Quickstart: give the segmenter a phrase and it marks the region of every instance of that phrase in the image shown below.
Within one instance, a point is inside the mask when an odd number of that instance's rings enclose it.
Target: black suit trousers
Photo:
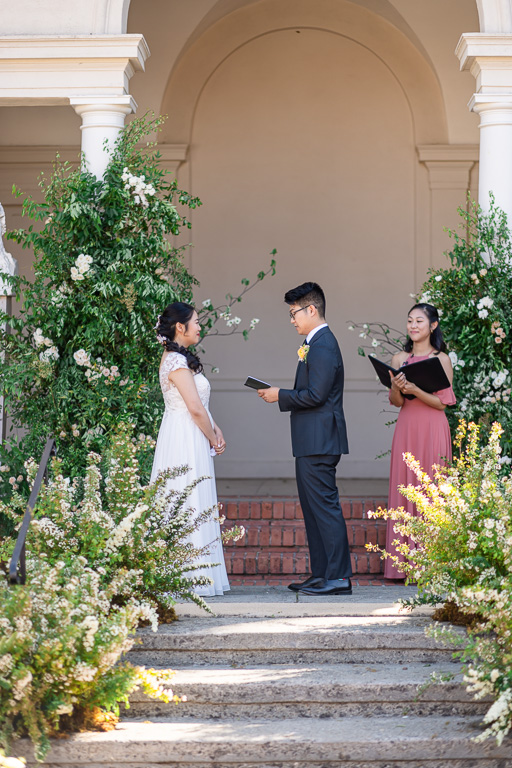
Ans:
[[[336,467],[340,459],[340,455],[317,455],[296,457],[296,475],[299,497],[304,517],[310,555],[311,575],[328,579],[349,578],[352,572],[346,525],[341,508],[336,481]]]

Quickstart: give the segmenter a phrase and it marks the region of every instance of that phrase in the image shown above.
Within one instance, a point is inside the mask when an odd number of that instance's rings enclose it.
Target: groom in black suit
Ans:
[[[336,468],[342,454],[349,453],[343,407],[344,368],[341,353],[336,339],[325,321],[325,295],[317,283],[307,282],[285,293],[285,302],[289,305],[291,322],[300,334],[306,337],[298,352],[299,360],[293,390],[274,387],[257,391],[258,395],[269,403],[278,402],[281,411],[290,411],[293,455],[296,461],[296,476],[299,496],[304,517],[309,547],[312,576],[301,583],[289,584],[290,589],[311,595],[352,594],[350,578],[352,573],[346,526],[341,509],[336,482]]]

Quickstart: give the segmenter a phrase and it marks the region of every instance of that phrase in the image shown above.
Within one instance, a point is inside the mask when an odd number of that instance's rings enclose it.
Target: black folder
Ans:
[[[271,387],[271,385],[261,380],[257,379],[253,377],[248,377],[243,385],[257,390],[269,388]]]
[[[388,388],[392,387],[389,372],[390,370],[395,377],[399,372],[404,373],[408,381],[417,385],[419,388],[428,393],[436,392],[447,388],[451,386],[443,367],[438,357],[432,357],[416,362],[409,362],[404,364],[398,369],[393,368],[392,366],[378,359],[372,355],[369,355],[369,359],[373,366],[382,384]],[[408,399],[413,399],[415,395],[403,395]]]

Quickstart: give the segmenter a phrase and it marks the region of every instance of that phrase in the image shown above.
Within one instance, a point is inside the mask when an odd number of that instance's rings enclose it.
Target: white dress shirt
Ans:
[[[314,335],[323,328],[328,327],[328,323],[324,323],[320,325],[319,325],[309,332],[306,338],[306,343],[309,344]]]

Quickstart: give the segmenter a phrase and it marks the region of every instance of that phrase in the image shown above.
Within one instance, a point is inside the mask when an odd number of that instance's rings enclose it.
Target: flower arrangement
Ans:
[[[201,570],[201,559],[207,552],[207,548],[200,550],[185,542],[188,535],[210,516],[218,514],[218,509],[192,511],[187,505],[187,497],[200,480],[195,481],[181,493],[166,493],[166,480],[186,472],[186,467],[174,469],[161,474],[154,484],[144,485],[141,481],[141,470],[137,456],[144,445],[154,446],[154,441],[146,436],[131,438],[133,426],[120,423],[102,457],[93,451],[88,454],[84,479],[65,477],[62,459],[53,459],[49,483],[41,488],[27,542],[28,549],[52,564],[60,562],[70,565],[78,555],[98,573],[102,586],[117,584],[116,600],[121,604],[134,598],[152,605],[162,619],[172,614],[172,607],[177,597],[191,600],[208,610],[206,603],[193,591],[194,587],[210,583],[207,572],[201,575],[191,571]],[[0,502],[0,510],[16,529],[27,503],[16,489],[9,502]],[[5,537],[0,544],[0,561],[8,561],[15,545],[15,535]],[[33,480],[37,470],[36,462],[29,460],[25,468],[29,482]],[[236,537],[241,532],[235,529],[226,533],[227,537]],[[116,578],[119,573],[124,574],[121,582]]]
[[[103,585],[99,572],[88,567],[85,558],[76,555],[66,565],[62,560],[50,565],[47,558],[29,556],[27,563],[28,580],[25,586],[9,586],[5,577],[0,578],[0,744],[7,751],[15,736],[27,734],[34,744],[37,759],[42,761],[49,747],[49,737],[63,728],[72,715],[76,721],[95,711],[98,727],[113,727],[121,700],[129,706],[128,695],[140,686],[146,694],[164,701],[179,700],[170,687],[173,674],[170,670],[153,671],[121,662],[122,656],[134,643],[133,633],[141,619],[147,619],[156,627],[156,613],[149,604],[130,596],[121,607],[115,604],[115,599],[127,577],[120,570],[110,584]],[[0,764],[15,767],[15,758],[0,758]]]
[[[496,699],[483,720],[488,727],[477,738],[481,740],[494,734],[499,744],[512,727],[512,514],[511,509],[512,479],[502,474],[502,447],[503,429],[498,423],[492,424],[486,443],[482,439],[482,428],[473,423],[467,424],[462,421],[458,427],[455,445],[457,454],[452,465],[438,470],[433,478],[428,477],[411,454],[405,454],[405,460],[418,478],[418,486],[400,487],[400,492],[417,507],[419,517],[412,516],[402,508],[391,510],[380,509],[367,515],[394,521],[394,531],[411,539],[396,547],[406,560],[399,566],[418,587],[417,596],[403,603],[411,607],[418,604],[449,602],[464,614],[473,616],[474,623],[469,629],[469,643],[458,653],[467,666],[465,682],[476,697],[491,695]],[[368,545],[370,549],[398,561],[397,557],[380,549],[377,545]]]
[[[191,302],[196,281],[183,264],[184,246],[172,247],[169,236],[177,236],[191,226],[186,214],[201,205],[201,200],[178,188],[173,176],[161,167],[158,149],[146,141],[148,135],[158,129],[163,119],[134,119],[120,134],[103,178],[59,162],[50,178],[41,180],[43,203],[28,198],[23,201],[23,214],[40,225],[10,232],[7,237],[34,251],[34,280],[6,276],[21,307],[13,319],[0,314],[0,326],[8,320],[12,333],[0,330],[0,343],[7,354],[0,371],[0,383],[13,429],[0,450],[0,462],[11,467],[10,477],[23,474],[23,462],[30,456],[39,455],[48,435],[55,436],[64,471],[75,477],[83,472],[89,450],[103,451],[119,420],[131,421],[139,433],[155,435],[163,410],[158,378],[158,350],[153,331],[156,317],[165,305],[178,300]],[[245,336],[257,325],[257,317],[244,332],[230,309],[251,286],[245,278],[240,296],[228,295],[227,305],[216,309],[210,300],[200,313],[205,333],[218,331],[214,326],[222,318],[227,319],[229,332],[243,332]],[[152,460],[146,446],[140,456],[143,475],[148,475]],[[8,497],[12,490],[4,473],[0,475],[0,497]],[[258,274],[256,284],[275,270],[274,259],[269,271]],[[21,490],[27,493],[27,485],[22,483]]]
[[[453,386],[458,405],[446,411],[453,433],[460,419],[477,422],[488,435],[493,422],[498,421],[503,427],[501,463],[506,471],[512,461],[512,381],[510,369],[512,350],[510,307],[512,300],[512,240],[505,213],[497,207],[491,194],[490,209],[487,214],[474,204],[470,204],[468,210],[458,209],[463,221],[464,236],[454,231],[448,231],[455,244],[448,254],[451,265],[443,269],[432,269],[420,292],[412,297],[415,301],[431,303],[438,309],[443,333],[454,369]],[[359,354],[376,353],[390,355],[403,348],[404,335],[383,323],[352,323],[350,328],[358,331],[363,342],[359,349]]]

